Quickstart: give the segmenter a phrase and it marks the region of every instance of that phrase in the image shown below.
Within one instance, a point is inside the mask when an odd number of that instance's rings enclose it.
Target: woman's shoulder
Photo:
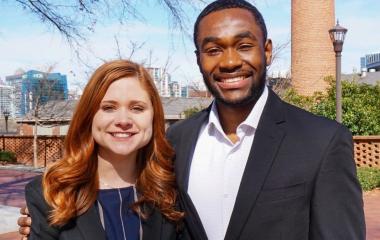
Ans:
[[[26,184],[25,189],[25,194],[28,195],[32,194],[33,195],[42,195],[42,175],[37,175],[39,176],[34,177],[30,182]]]
[[[49,205],[46,202],[43,195],[42,186],[42,176],[40,175],[38,176],[37,176],[32,180],[25,186],[25,197],[27,206],[30,212],[34,212],[37,209],[41,214],[46,215],[51,209]]]

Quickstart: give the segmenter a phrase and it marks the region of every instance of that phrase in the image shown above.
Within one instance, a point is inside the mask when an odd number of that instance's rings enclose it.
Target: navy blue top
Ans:
[[[138,240],[139,238],[140,225],[138,216],[130,207],[134,202],[134,190],[132,186],[124,188],[116,189],[100,189],[98,195],[98,201],[101,205],[103,211],[105,232],[108,240]]]

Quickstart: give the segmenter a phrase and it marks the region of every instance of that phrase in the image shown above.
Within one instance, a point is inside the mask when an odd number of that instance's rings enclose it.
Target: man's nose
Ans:
[[[223,54],[222,59],[219,66],[220,66],[220,71],[231,72],[235,71],[240,68],[241,68],[242,64],[242,60],[240,54],[234,49],[227,49]]]

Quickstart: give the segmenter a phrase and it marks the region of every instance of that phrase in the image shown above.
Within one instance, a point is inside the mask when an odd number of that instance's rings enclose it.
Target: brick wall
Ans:
[[[324,91],[327,85],[324,79],[327,76],[335,76],[335,54],[333,50],[333,46],[329,37],[328,30],[332,28],[335,24],[334,4],[334,0],[292,0],[291,5],[292,10],[291,21],[291,72],[292,84],[298,93],[305,95],[311,95],[316,91]]]
[[[380,168],[380,136],[354,136],[354,150],[356,165],[359,167],[375,167]]]

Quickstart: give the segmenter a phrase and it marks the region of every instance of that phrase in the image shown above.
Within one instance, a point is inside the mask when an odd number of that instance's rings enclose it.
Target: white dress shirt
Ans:
[[[242,177],[252,145],[256,129],[264,107],[268,97],[268,90],[265,86],[263,93],[254,106],[247,118],[237,128],[237,135],[239,140],[234,144],[228,138],[221,127],[215,102],[213,103],[208,122],[204,123],[198,137],[191,164],[189,180],[188,192],[196,208],[209,240],[220,240],[224,238],[233,209]]]

